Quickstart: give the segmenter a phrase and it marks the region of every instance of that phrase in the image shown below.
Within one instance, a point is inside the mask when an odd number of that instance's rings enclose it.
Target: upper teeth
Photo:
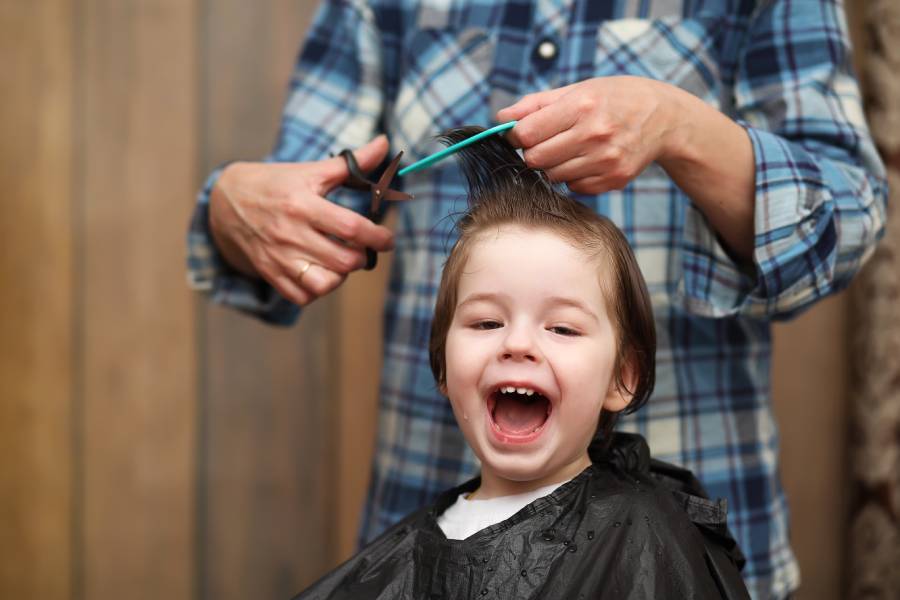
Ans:
[[[533,389],[523,387],[503,386],[500,389],[501,392],[506,393],[514,393],[523,394],[529,396],[533,395],[535,393]]]

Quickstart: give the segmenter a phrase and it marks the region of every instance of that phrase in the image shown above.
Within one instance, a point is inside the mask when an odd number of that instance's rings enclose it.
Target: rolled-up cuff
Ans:
[[[731,257],[700,211],[692,205],[686,209],[683,254],[684,275],[681,288],[686,306],[690,311],[703,316],[718,317],[740,313],[750,316],[786,318],[808,306],[817,299],[830,293],[837,247],[837,237],[832,197],[815,161],[803,148],[769,132],[758,130],[743,123],[752,142],[756,167],[754,219],[754,249],[752,263],[740,264]]]

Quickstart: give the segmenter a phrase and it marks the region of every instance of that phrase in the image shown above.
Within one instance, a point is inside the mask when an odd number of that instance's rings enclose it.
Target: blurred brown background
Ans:
[[[261,157],[273,143],[288,75],[315,4],[313,0],[41,0],[0,2],[0,133],[0,186],[4,206],[0,228],[0,597],[21,599],[288,598],[352,552],[373,439],[385,260],[376,273],[355,274],[336,296],[316,303],[294,329],[278,330],[201,301],[185,286],[184,237],[196,190],[211,167],[227,159]],[[850,490],[848,470],[848,300],[842,294],[776,330],[775,401],[783,438],[783,474],[792,507],[792,536],[804,575],[803,599],[839,598],[847,582],[846,527]],[[855,36],[866,35],[859,22],[867,1],[850,6]]]

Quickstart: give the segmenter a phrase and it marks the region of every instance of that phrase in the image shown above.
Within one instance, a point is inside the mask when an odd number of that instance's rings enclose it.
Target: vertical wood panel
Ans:
[[[0,223],[0,387],[0,597],[21,599],[68,598],[71,578],[71,436],[72,324],[73,259],[71,228],[72,200],[72,106],[73,98],[71,4],[68,0],[48,0],[41,2],[0,2],[0,90],[3,106],[0,115],[0,187],[3,191],[3,212]]]
[[[184,283],[184,232],[196,179],[196,16],[194,3],[181,0],[142,1],[82,0],[79,80],[81,84],[84,167],[82,248],[84,263],[82,289],[84,344],[77,349],[83,364],[83,564],[81,597],[93,599],[189,599],[194,591],[193,486],[196,416],[192,299]]]
[[[803,584],[797,595],[798,599],[835,600],[841,597],[844,559],[843,552],[847,503],[849,498],[846,482],[847,424],[846,387],[848,368],[846,349],[846,297],[842,295],[824,301],[795,321],[774,327],[773,372],[773,402],[781,433],[781,474],[791,511],[790,529],[791,542],[800,564]]]
[[[285,598],[302,589],[333,564],[334,478],[334,424],[336,339],[333,297],[316,302],[304,312],[299,324],[287,329],[275,328],[227,309],[204,305],[205,428],[202,443],[204,512],[201,530],[202,596],[206,598]],[[207,170],[227,159],[259,159],[272,149],[293,63],[316,1],[271,0],[249,3],[238,0],[208,0],[205,12],[205,80],[204,165]]]

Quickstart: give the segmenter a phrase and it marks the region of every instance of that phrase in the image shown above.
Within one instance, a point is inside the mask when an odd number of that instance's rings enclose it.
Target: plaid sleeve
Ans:
[[[756,165],[754,264],[740,267],[729,256],[696,207],[689,207],[685,225],[684,291],[690,310],[706,316],[720,316],[738,313],[775,318],[788,318],[825,296],[843,288],[872,251],[883,232],[887,194],[884,169],[865,123],[858,86],[853,76],[848,35],[842,5],[834,0],[774,0],[761,3],[749,28],[735,84],[736,117],[751,137]]]
[[[321,5],[308,33],[293,74],[276,147],[265,161],[300,162],[320,160],[341,149],[361,146],[374,137],[383,108],[382,61],[381,44],[372,11],[363,0],[326,0]],[[208,223],[209,198],[211,190],[221,172],[221,167],[212,173],[198,196],[188,233],[188,283],[192,289],[209,294],[211,301],[228,305],[256,316],[267,322],[284,325],[292,324],[299,315],[299,308],[284,298],[266,282],[248,278],[229,268],[213,243]],[[364,199],[360,194],[338,189],[329,199],[356,210],[362,210]]]

